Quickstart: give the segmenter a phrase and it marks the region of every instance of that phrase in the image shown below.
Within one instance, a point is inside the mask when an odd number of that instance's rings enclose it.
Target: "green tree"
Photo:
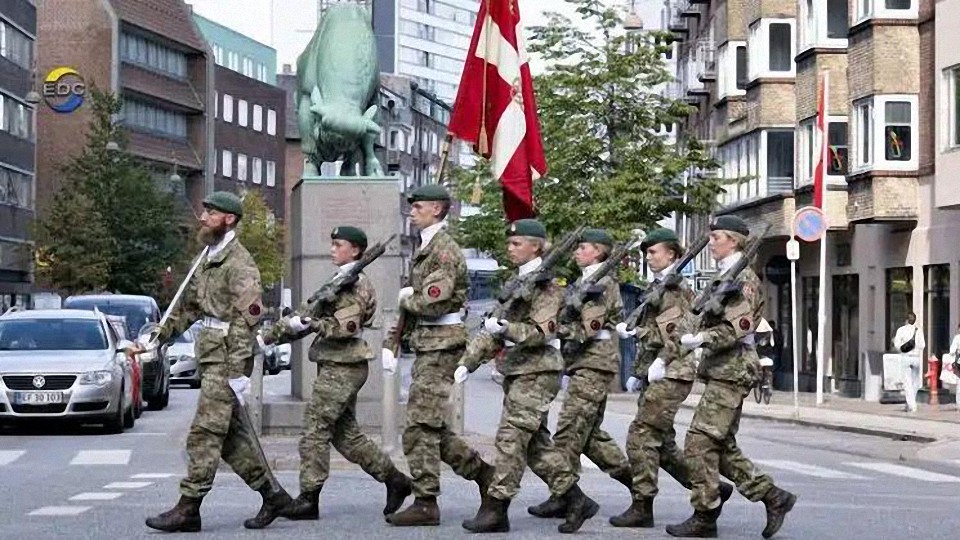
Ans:
[[[249,190],[243,194],[243,209],[244,215],[238,226],[238,237],[243,245],[250,251],[260,271],[262,283],[266,289],[281,281],[285,271],[284,226],[276,218],[259,191]]]
[[[39,248],[36,259],[37,277],[39,282],[53,284],[68,294],[105,289],[108,281],[110,264],[109,255],[113,250],[112,240],[109,236],[106,224],[94,204],[84,193],[62,189],[55,197],[46,220],[34,229],[34,237]]]
[[[608,228],[621,240],[628,238],[634,228],[648,229],[673,212],[697,214],[710,212],[721,189],[719,181],[703,177],[684,185],[682,179],[685,172],[713,170],[716,164],[696,139],[678,144],[660,128],[678,123],[692,111],[689,105],[665,96],[660,88],[673,79],[662,58],[670,48],[668,35],[657,33],[624,34],[619,13],[601,0],[564,0],[576,6],[576,12],[589,29],[553,12],[547,25],[531,28],[530,51],[540,56],[546,64],[545,72],[535,77],[540,122],[549,171],[548,176],[534,183],[536,212],[553,237],[583,224]],[[480,163],[475,170],[451,172],[461,195],[469,199],[477,181],[482,192],[479,214],[464,218],[457,228],[466,246],[497,253],[503,244],[503,212],[499,185],[491,179],[486,164]]]

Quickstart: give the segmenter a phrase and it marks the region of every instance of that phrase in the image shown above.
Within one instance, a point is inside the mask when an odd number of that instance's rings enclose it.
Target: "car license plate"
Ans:
[[[47,404],[59,404],[63,402],[63,392],[17,392],[14,397],[15,402],[18,404],[42,405]]]

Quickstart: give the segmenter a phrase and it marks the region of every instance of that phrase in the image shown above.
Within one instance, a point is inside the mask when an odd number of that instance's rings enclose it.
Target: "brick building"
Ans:
[[[957,120],[960,52],[948,42],[960,16],[960,0],[667,0],[664,12],[679,47],[678,75],[680,96],[698,108],[680,127],[681,137],[698,137],[714,148],[720,175],[730,181],[717,213],[743,216],[755,228],[770,225],[756,265],[767,286],[767,318],[777,321],[785,348],[777,370],[777,385],[792,388],[791,294],[785,248],[796,208],[812,205],[812,180],[818,145],[815,127],[818,81],[824,72],[829,76],[828,129],[829,159],[824,200],[828,222],[827,257],[825,389],[845,395],[861,395],[864,377],[863,360],[869,353],[890,350],[893,334],[912,310],[926,332],[927,356],[945,353],[960,317],[960,263],[951,242],[960,232],[960,190],[948,177],[960,164],[955,150],[960,144]],[[800,320],[800,388],[811,392],[815,387],[819,244],[802,244],[797,300]],[[704,230],[706,219],[698,218],[689,240]],[[699,265],[708,273],[712,263],[703,255]]]

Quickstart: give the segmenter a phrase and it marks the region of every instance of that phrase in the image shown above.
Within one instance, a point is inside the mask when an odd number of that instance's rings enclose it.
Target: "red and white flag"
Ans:
[[[490,159],[493,175],[502,183],[506,219],[511,221],[534,216],[532,183],[546,173],[547,167],[540,133],[532,79],[522,33],[518,0],[482,0],[480,9],[449,126],[449,134],[473,144],[478,153]]]
[[[813,202],[815,207],[823,209],[823,195],[824,191],[825,177],[830,157],[829,155],[827,121],[828,108],[827,104],[828,96],[828,74],[824,72],[818,88],[818,106],[816,124],[816,130],[819,137],[815,139],[819,142],[818,157],[814,177],[814,181]]]

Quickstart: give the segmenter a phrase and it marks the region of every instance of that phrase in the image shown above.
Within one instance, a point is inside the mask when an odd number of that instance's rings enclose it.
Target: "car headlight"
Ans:
[[[113,377],[111,371],[93,371],[82,374],[78,382],[83,385],[92,385],[103,386],[111,382]]]

